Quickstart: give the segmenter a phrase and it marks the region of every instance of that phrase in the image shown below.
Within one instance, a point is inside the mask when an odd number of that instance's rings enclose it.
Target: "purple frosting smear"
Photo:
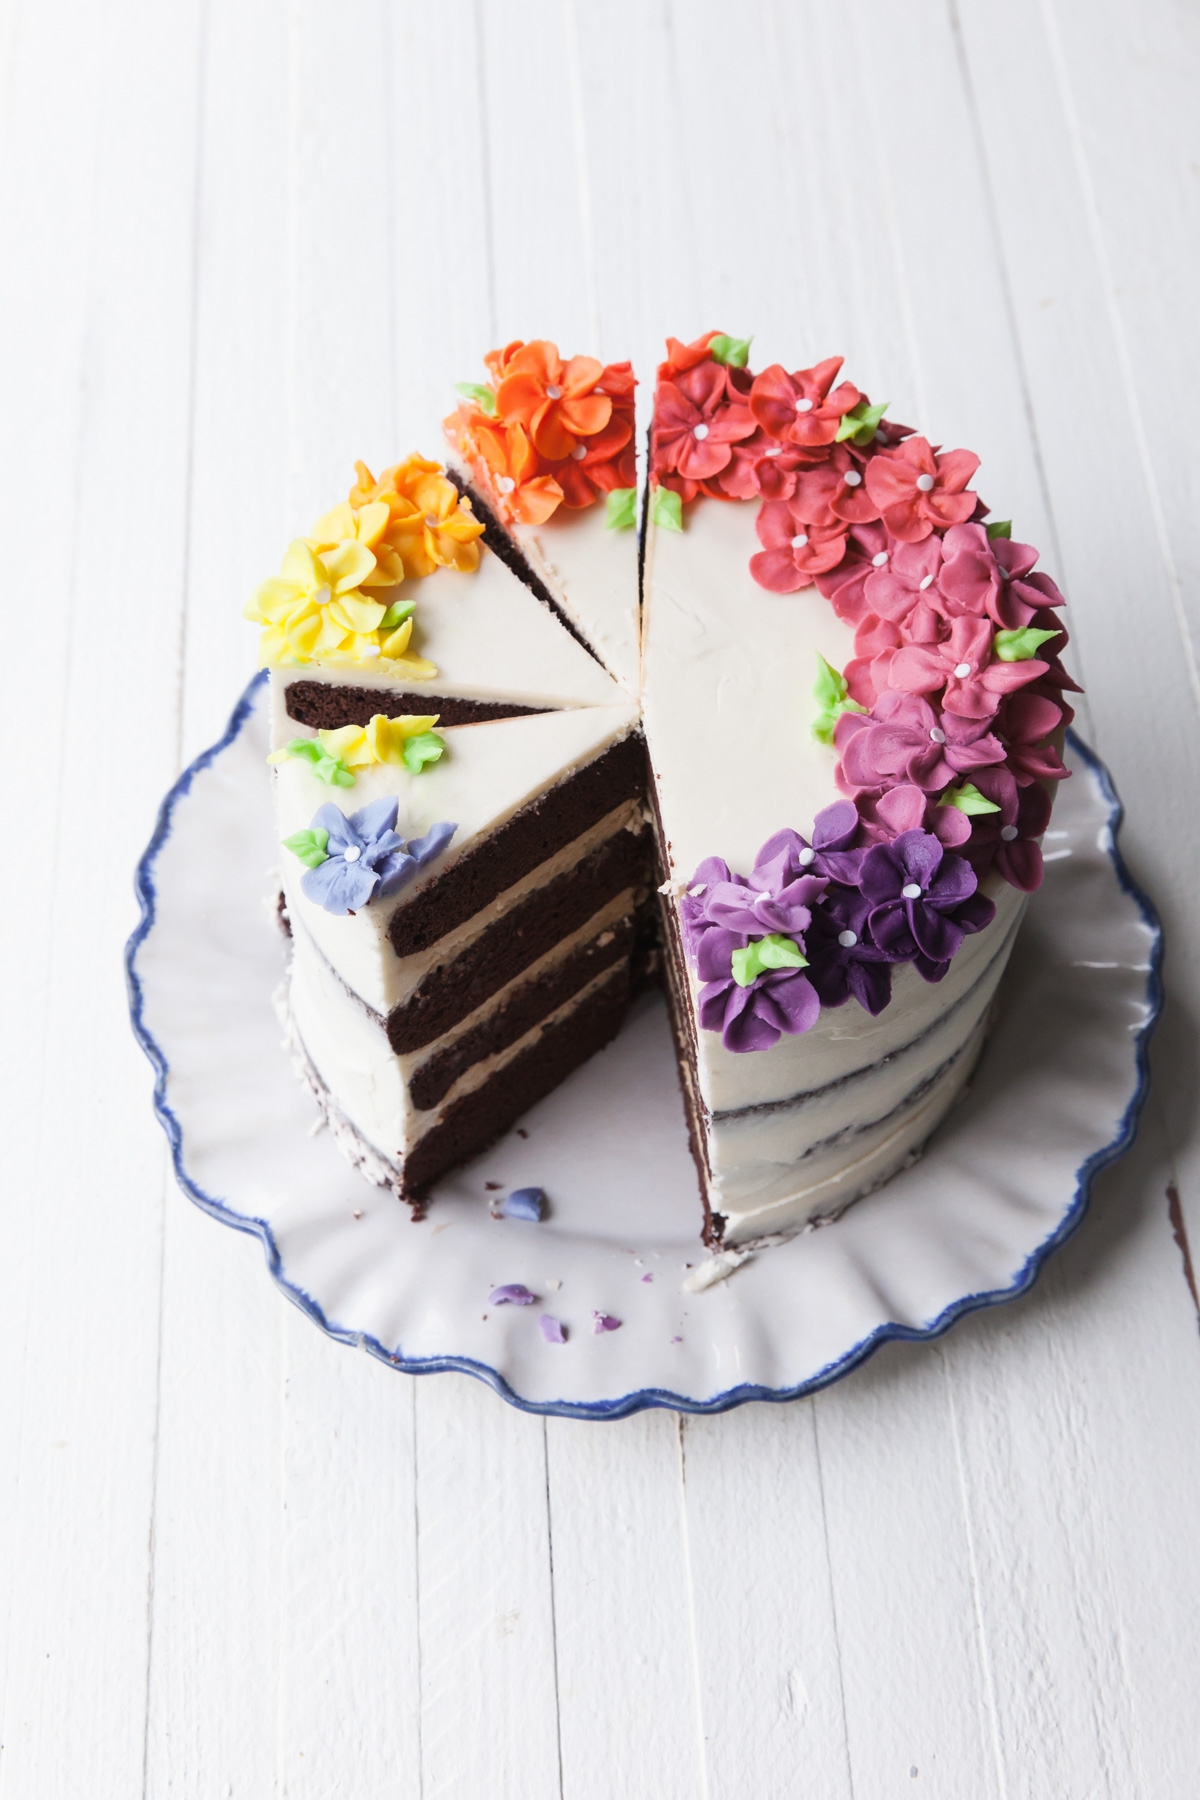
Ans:
[[[512,1191],[501,1205],[499,1211],[504,1216],[532,1222],[541,1222],[545,1213],[545,1195],[542,1189],[535,1187],[527,1187]]]
[[[599,1334],[620,1329],[623,1322],[619,1319],[611,1315],[594,1310],[593,1314],[594,1326],[594,1333]]]
[[[562,1322],[548,1315],[543,1314],[539,1318],[539,1328],[542,1336],[546,1342],[560,1345],[566,1343],[568,1334]]]
[[[521,1284],[505,1284],[495,1288],[489,1293],[488,1304],[493,1305],[513,1304],[520,1306],[526,1306],[534,1303],[537,1297]]]

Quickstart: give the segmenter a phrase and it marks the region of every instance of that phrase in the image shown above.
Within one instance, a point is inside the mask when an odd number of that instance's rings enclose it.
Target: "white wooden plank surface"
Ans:
[[[4,688],[7,740],[36,767],[39,816],[9,821],[44,885],[2,895],[5,1251],[0,1276],[0,1796],[521,1796],[973,1796],[1173,1800],[1195,1789],[1200,1588],[1198,1320],[1166,1205],[1200,1230],[1196,1112],[1198,694],[1197,335],[1200,14],[1178,0],[745,1],[525,0],[212,1],[23,7],[0,7],[1,489],[11,561]],[[1100,1182],[1091,1219],[1029,1297],[923,1348],[898,1346],[809,1404],[685,1422],[654,1414],[606,1427],[520,1418],[464,1377],[413,1382],[328,1343],[271,1289],[256,1245],[213,1227],[173,1190],[125,1018],[116,951],[134,916],[127,877],[173,773],[218,731],[252,659],[239,604],[293,528],[340,490],[355,455],[382,462],[422,442],[486,346],[539,332],[650,368],[664,333],[756,330],[771,353],[845,351],[858,378],[913,422],[983,453],[986,495],[1036,543],[1067,588],[1087,722],[1128,803],[1125,845],[1170,931],[1170,991],[1147,1126],[1131,1158]],[[105,759],[114,738],[126,749],[117,794]]]

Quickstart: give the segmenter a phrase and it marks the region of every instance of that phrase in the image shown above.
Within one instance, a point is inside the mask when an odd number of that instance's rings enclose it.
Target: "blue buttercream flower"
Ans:
[[[327,833],[324,859],[310,867],[300,883],[306,897],[334,915],[356,912],[373,900],[390,897],[410,881],[422,865],[439,855],[452,838],[458,826],[448,822],[436,823],[424,836],[407,842],[394,831],[398,808],[397,798],[384,796],[347,817],[333,801],[322,805],[314,815],[310,832],[296,835],[310,840],[320,833]]]

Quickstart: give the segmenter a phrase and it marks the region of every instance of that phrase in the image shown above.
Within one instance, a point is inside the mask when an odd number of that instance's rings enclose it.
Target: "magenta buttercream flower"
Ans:
[[[687,499],[694,498],[697,483],[715,478],[730,463],[733,443],[751,437],[756,425],[744,400],[731,398],[732,391],[722,366],[708,360],[678,374],[673,381],[661,380],[656,391],[653,431],[652,471],[668,485],[677,486]]]
[[[780,364],[771,365],[755,378],[750,393],[750,407],[755,419],[775,440],[805,448],[817,448],[834,443],[843,415],[857,406],[863,396],[850,382],[843,383],[830,392],[844,360],[837,356],[789,375]]]
[[[870,610],[881,617],[899,623],[906,622],[915,611],[921,618],[940,610],[936,587],[943,556],[942,539],[934,533],[917,543],[910,543],[888,536],[883,561],[876,558],[874,567],[865,584],[865,597]],[[920,635],[921,641],[935,634],[915,626],[912,635]]]
[[[994,904],[977,894],[977,876],[966,859],[946,852],[936,836],[918,829],[902,833],[892,844],[873,846],[864,858],[859,886],[870,904],[867,920],[873,940],[882,948],[909,953],[926,980],[940,980],[966,933],[980,930],[994,918]]]
[[[917,543],[933,533],[970,519],[978,497],[966,489],[980,462],[970,451],[958,450],[938,454],[924,437],[910,437],[894,448],[874,455],[866,465],[865,484],[891,535],[906,542]]]
[[[902,784],[873,794],[864,792],[854,801],[860,817],[860,829],[870,843],[890,842],[906,831],[918,829],[933,833],[946,848],[955,848],[967,842],[971,834],[972,819],[958,807],[940,803],[937,797],[909,784]]]
[[[864,595],[866,582],[887,559],[889,540],[886,530],[880,522],[850,526],[844,557],[836,567],[817,576],[814,582],[822,596],[830,601],[838,617],[855,626],[874,610]]]
[[[1007,763],[1019,785],[1024,786],[1038,780],[1058,780],[1070,773],[1065,769],[1053,740],[1063,721],[1063,709],[1041,693],[1025,691],[1014,694],[1005,701],[995,720],[995,731],[1005,746]]]
[[[938,712],[920,697],[889,690],[881,695],[869,715],[844,713],[835,726],[835,746],[841,758],[837,773],[838,786],[852,798],[860,792],[908,783],[928,793],[938,793],[962,774],[1004,761],[1004,745],[986,730],[986,723]]]
[[[992,658],[992,622],[986,617],[961,616],[954,619],[948,639],[935,644],[906,644],[893,654],[889,671],[890,686],[899,690],[919,694],[942,693],[942,711],[970,719],[990,720],[1005,696],[1032,682],[1045,672],[1047,665],[1033,658],[1010,662]]]
[[[975,779],[980,792],[1000,808],[999,812],[976,816],[969,844],[963,852],[981,882],[993,867],[1009,884],[1027,893],[1040,887],[1044,871],[1039,840],[1049,824],[1052,802],[1044,787],[1036,781],[1019,788],[1009,770],[1000,768],[981,771]]]
[[[866,490],[860,463],[845,446],[834,444],[825,462],[817,467],[799,470],[795,476],[791,499],[793,514],[811,525],[833,528],[846,524],[865,524],[879,518],[879,510]]]
[[[758,584],[776,593],[791,593],[813,584],[816,575],[835,567],[844,556],[846,527],[837,522],[832,528],[809,525],[795,513],[793,501],[764,501],[756,517],[757,534],[765,549],[750,558],[750,571]]]

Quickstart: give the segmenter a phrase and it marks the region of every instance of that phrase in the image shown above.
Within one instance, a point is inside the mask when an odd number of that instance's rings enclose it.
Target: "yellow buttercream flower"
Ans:
[[[351,725],[334,730],[320,730],[317,735],[323,746],[333,755],[341,758],[348,768],[355,769],[381,763],[402,765],[405,761],[404,749],[408,740],[431,731],[437,723],[439,715],[403,715],[390,719],[382,714],[375,714],[365,728]]]
[[[344,541],[355,540],[370,549],[375,559],[375,568],[369,581],[372,588],[396,585],[404,579],[404,563],[384,538],[391,516],[389,507],[384,501],[377,500],[359,504],[343,501],[316,522],[307,542],[320,554]]]
[[[478,540],[485,528],[462,503],[457,488],[445,477],[441,465],[414,454],[384,471],[377,482],[364,463],[356,463],[358,480],[350,493],[350,506],[362,508],[375,503],[387,504],[390,521],[379,542],[398,556],[405,575],[423,578],[441,565],[464,573],[476,570],[479,560]]]
[[[362,593],[362,584],[375,571],[376,559],[368,547],[355,539],[344,540],[319,553],[304,539],[295,539],[285,554],[279,576],[263,582],[244,608],[244,617],[264,626],[260,641],[260,665],[302,662],[334,655],[359,660],[378,657],[382,650],[375,636],[386,615],[387,605]]]

